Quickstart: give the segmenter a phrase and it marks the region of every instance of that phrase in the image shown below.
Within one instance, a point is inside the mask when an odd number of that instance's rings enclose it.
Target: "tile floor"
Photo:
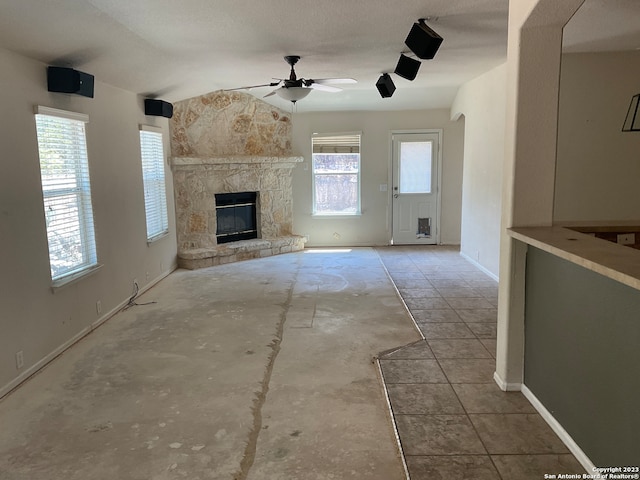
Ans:
[[[494,382],[498,283],[461,257],[457,248],[437,247],[396,247],[378,249],[381,258],[425,339],[382,355],[379,359],[395,422],[411,480],[465,479],[482,480],[541,480],[545,474],[571,473],[578,474],[586,472],[532,406],[520,392],[502,392]]]

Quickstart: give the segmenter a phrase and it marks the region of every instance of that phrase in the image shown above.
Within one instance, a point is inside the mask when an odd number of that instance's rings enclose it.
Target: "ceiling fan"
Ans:
[[[354,79],[348,78],[306,79],[297,77],[294,67],[300,59],[300,56],[290,55],[283,58],[291,67],[290,74],[288,79],[274,79],[275,81],[270,83],[236,88],[225,90],[228,91],[250,89],[262,87],[279,87],[262,97],[265,98],[275,94],[295,104],[299,100],[305,97],[313,90],[319,90],[329,92],[338,92],[343,89],[329,85],[331,84],[353,84],[358,82]]]

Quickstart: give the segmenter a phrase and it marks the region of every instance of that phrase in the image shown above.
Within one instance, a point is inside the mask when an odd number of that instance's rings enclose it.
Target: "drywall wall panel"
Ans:
[[[131,296],[134,278],[142,288],[169,272],[175,266],[176,250],[172,181],[171,170],[166,168],[167,193],[170,234],[154,243],[147,245],[139,136],[139,123],[160,127],[165,133],[165,152],[169,152],[167,120],[144,115],[143,100],[133,93],[106,85],[96,78],[94,98],[47,92],[46,65],[0,49],[0,100],[6,113],[1,116],[0,141],[2,152],[0,168],[0,393],[24,377],[27,373],[127,300]],[[102,268],[93,274],[53,292],[51,288],[45,220],[42,198],[34,109],[36,104],[89,115],[86,131],[98,258]],[[17,368],[15,354],[22,351],[25,366]]]
[[[640,219],[640,190],[637,184],[640,174],[640,162],[637,155],[640,150],[640,132],[623,133],[621,130],[632,96],[639,93],[638,79],[640,75],[640,51],[626,52],[588,53],[565,54],[562,58],[559,106],[558,144],[554,207],[554,223],[571,221],[578,222]]]
[[[636,406],[640,393],[640,366],[638,362],[638,342],[640,338],[640,292],[634,289],[536,248],[528,247],[526,267],[525,360],[524,376],[525,384],[569,434],[597,467],[636,465],[640,455],[640,412]]]
[[[452,117],[457,118],[460,114],[464,115],[464,159],[462,193],[461,239],[461,253],[498,277],[499,262],[502,186],[502,171],[504,166],[506,102],[506,63],[460,86],[451,110]]]
[[[304,156],[305,161],[295,167],[293,175],[294,207],[294,233],[310,236],[306,247],[323,246],[357,246],[388,245],[391,237],[391,131],[443,129],[442,148],[442,174],[441,243],[455,245],[460,243],[460,222],[463,144],[463,124],[450,121],[448,110],[424,110],[420,111],[377,112],[339,112],[293,113],[293,154]],[[362,131],[361,146],[361,198],[362,216],[354,216],[324,218],[312,215],[311,137],[313,133],[336,133]],[[381,185],[387,185],[387,191],[381,190]]]

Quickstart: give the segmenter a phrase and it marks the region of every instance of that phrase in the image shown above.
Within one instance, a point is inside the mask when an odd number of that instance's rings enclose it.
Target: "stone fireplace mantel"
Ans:
[[[198,268],[304,249],[305,237],[292,234],[292,193],[291,174],[294,166],[305,159],[301,156],[255,156],[229,155],[225,156],[175,156],[171,159],[176,195],[176,209],[179,265],[184,268]],[[257,192],[258,223],[259,239],[217,245],[216,234],[217,228],[215,194],[236,192]]]
[[[194,167],[212,165],[231,165],[236,164],[240,165],[245,164],[292,164],[299,163],[304,161],[304,157],[300,156],[243,156],[234,155],[230,156],[198,157],[172,157],[172,166],[190,166]]]

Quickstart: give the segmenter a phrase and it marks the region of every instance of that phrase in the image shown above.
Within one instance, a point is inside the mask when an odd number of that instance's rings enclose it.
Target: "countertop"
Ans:
[[[509,235],[515,239],[557,256],[638,290],[640,290],[640,251],[559,226],[549,227],[515,227],[508,230]]]

